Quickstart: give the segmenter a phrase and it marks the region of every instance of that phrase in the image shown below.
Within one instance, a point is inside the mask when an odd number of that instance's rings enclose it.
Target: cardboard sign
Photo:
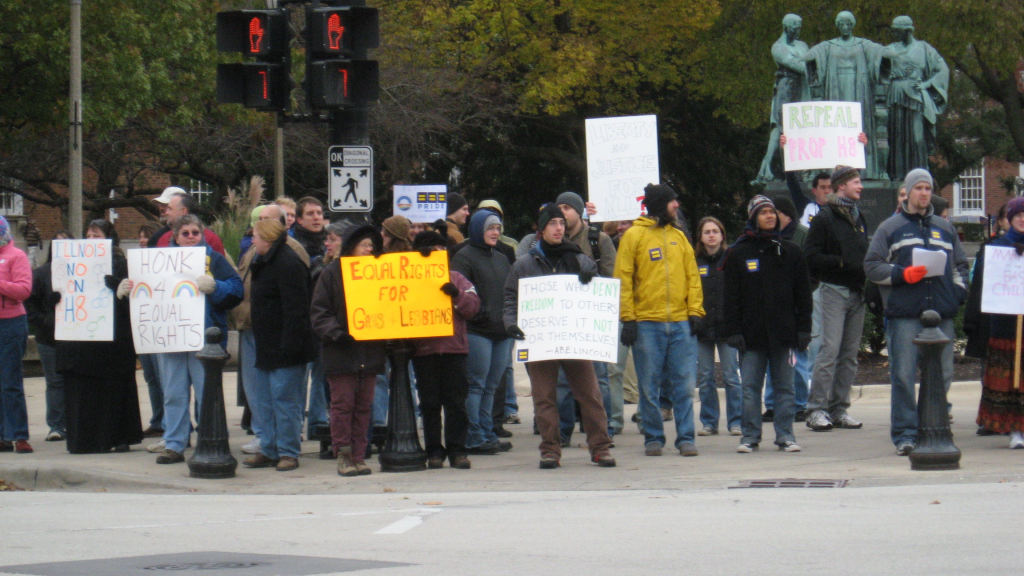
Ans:
[[[608,362],[616,362],[618,353],[619,299],[620,280],[610,278],[595,278],[586,285],[581,284],[576,275],[552,275],[519,279],[517,324],[527,338],[516,342],[515,358],[519,362],[526,362],[559,359],[579,359]]]
[[[431,223],[437,220],[444,220],[447,215],[447,186],[442,184],[432,185],[395,185],[393,191],[393,214],[404,216],[414,223]]]
[[[53,241],[51,268],[52,289],[61,294],[62,298],[55,311],[55,339],[63,341],[114,341],[114,293],[106,286],[104,277],[112,273],[112,241],[108,239],[58,240]]]
[[[204,346],[205,312],[205,295],[198,290],[195,279],[207,271],[207,255],[204,247],[166,247],[127,250],[129,277],[134,283],[130,296],[131,322],[136,352],[140,354],[152,353],[198,351]]]
[[[839,164],[861,169],[866,167],[864,145],[857,140],[863,128],[860,102],[849,102],[820,101],[783,104],[783,131],[786,137],[783,156],[786,171],[795,171],[817,169],[832,169]]]
[[[598,212],[590,217],[593,222],[605,221],[632,220],[640,216],[645,186],[650,183],[659,184],[660,180],[657,132],[657,117],[653,115],[585,119],[586,135],[588,182],[588,196]]]
[[[998,246],[986,246],[984,256],[984,270],[981,309],[984,313],[1019,315],[1024,314],[1024,255],[1018,256],[1014,248]]]
[[[349,332],[355,340],[375,340],[450,336],[454,334],[451,298],[439,289],[450,280],[447,251],[434,251],[426,258],[418,252],[404,252],[385,254],[377,258],[370,256],[341,258],[340,263],[345,295]]]

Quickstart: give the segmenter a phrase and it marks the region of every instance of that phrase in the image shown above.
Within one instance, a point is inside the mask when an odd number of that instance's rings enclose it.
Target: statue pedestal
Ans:
[[[860,203],[860,208],[866,222],[869,236],[873,234],[878,225],[894,213],[896,208],[896,193],[902,182],[892,182],[885,180],[862,180],[863,188]],[[790,196],[790,192],[785,182],[777,180],[767,184],[761,193],[771,197],[782,195]],[[813,197],[810,192],[810,183],[801,181],[800,184],[801,190],[808,202],[813,202]],[[808,172],[813,174],[813,170]]]

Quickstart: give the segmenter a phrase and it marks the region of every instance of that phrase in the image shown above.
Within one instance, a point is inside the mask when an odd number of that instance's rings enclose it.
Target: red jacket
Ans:
[[[0,247],[0,319],[7,319],[25,315],[26,311],[23,302],[31,295],[32,283],[32,271],[26,254],[11,243]]]
[[[454,335],[448,337],[426,338],[414,339],[416,356],[424,356],[436,354],[468,354],[468,342],[466,332],[466,320],[475,316],[480,308],[480,299],[473,284],[467,278],[457,271],[450,270],[450,280],[459,290],[459,294],[453,298],[453,321]]]
[[[223,243],[217,234],[208,228],[203,228],[204,238],[204,243],[212,249],[222,255],[225,255]],[[173,235],[173,231],[168,231],[157,240],[155,246],[160,247],[170,247],[170,241]]]

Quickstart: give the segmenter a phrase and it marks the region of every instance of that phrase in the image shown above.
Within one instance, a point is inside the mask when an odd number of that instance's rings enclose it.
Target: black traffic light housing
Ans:
[[[366,58],[368,50],[379,47],[379,14],[376,8],[361,6],[325,6],[307,7],[306,17],[307,27],[307,90],[311,109],[332,109],[364,106],[379,98],[379,70],[377,61]]]
[[[287,11],[283,9],[269,10],[245,10],[217,13],[217,46],[219,51],[238,52],[256,61],[232,64],[219,64],[217,72],[217,91],[218,103],[240,103],[250,108],[273,111],[287,109],[289,102],[291,84],[289,72],[289,23]]]

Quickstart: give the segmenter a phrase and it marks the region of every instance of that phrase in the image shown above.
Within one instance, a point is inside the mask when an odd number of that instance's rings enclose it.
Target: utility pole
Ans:
[[[68,195],[69,200],[68,215],[68,226],[73,238],[82,238],[82,162],[83,155],[82,130],[83,126],[82,119],[81,43],[81,8],[82,0],[70,0],[70,36],[70,66],[69,129],[69,162]]]

